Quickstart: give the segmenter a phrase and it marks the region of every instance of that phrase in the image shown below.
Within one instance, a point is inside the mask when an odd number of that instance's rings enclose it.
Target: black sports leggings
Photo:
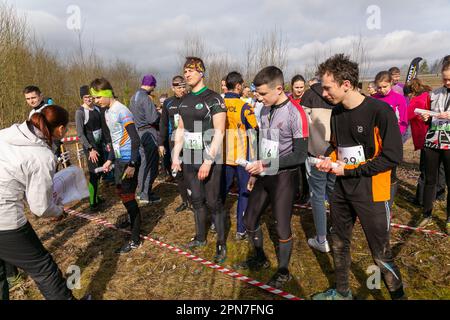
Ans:
[[[225,234],[225,214],[220,195],[222,165],[214,164],[211,168],[210,173],[207,179],[203,181],[198,180],[198,173],[201,165],[189,164],[185,164],[183,167],[183,175],[188,187],[188,194],[190,190],[192,205],[195,212],[196,240],[202,241],[206,241],[206,228],[208,213],[208,209],[214,214],[217,233],[217,243],[223,245],[226,243]]]
[[[299,169],[287,170],[272,176],[266,176],[258,178],[249,197],[247,209],[244,218],[244,223],[248,232],[254,232],[260,227],[260,218],[270,203],[273,214],[277,222],[276,227],[277,233],[280,240],[288,240],[292,237],[291,226],[291,219],[295,196],[299,181]]]
[[[436,195],[436,185],[438,178],[438,172],[441,162],[443,162],[444,166],[447,188],[449,191],[450,183],[450,150],[440,150],[436,149],[424,148],[425,156],[425,180],[424,197],[423,201],[424,205],[424,216],[431,216],[433,207],[433,203]],[[447,219],[450,220],[450,210],[449,206],[450,194],[448,191],[447,196]]]

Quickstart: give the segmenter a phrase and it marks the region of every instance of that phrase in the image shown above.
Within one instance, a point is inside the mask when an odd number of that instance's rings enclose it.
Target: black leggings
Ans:
[[[188,184],[185,177],[183,173],[183,171],[179,172],[178,172],[176,177],[178,192],[180,193],[182,200],[183,203],[189,203],[191,202],[187,192],[188,186]]]
[[[436,186],[438,179],[438,173],[441,162],[444,164],[445,176],[447,187],[448,190],[450,186],[450,150],[440,150],[436,149],[424,148],[425,156],[425,180],[424,197],[423,201],[424,205],[424,216],[431,216],[433,207],[433,203],[436,196]],[[450,210],[449,206],[450,194],[448,191],[447,196],[447,220],[450,220]]]
[[[46,300],[67,300],[73,298],[71,291],[68,288],[61,272],[50,254],[43,246],[33,229],[28,221],[24,226],[18,229],[9,231],[0,231],[0,297],[8,299],[8,292],[3,291],[8,288],[6,281],[5,263],[9,263],[18,267],[26,272],[36,283]]]
[[[341,192],[336,189],[330,198],[331,215],[330,213],[332,227],[331,232],[336,284],[337,291],[344,295],[350,290],[349,283],[349,275],[351,264],[351,256],[350,251],[353,227],[357,217],[358,217],[366,237],[374,261],[381,271],[383,279],[393,299],[403,296],[403,285],[400,272],[394,261],[391,251],[389,240],[390,238],[390,211],[388,202],[349,201],[345,199]]]
[[[139,174],[139,167],[136,165],[134,177],[130,178],[125,178],[122,180],[123,173],[124,173],[127,167],[127,163],[118,161],[116,161],[114,171],[115,169],[116,190],[126,209],[128,214],[131,225],[131,232],[132,234],[131,239],[135,242],[140,242],[140,237],[141,217],[139,208],[137,202],[135,198],[135,193],[138,183],[137,178]]]
[[[196,240],[202,241],[206,241],[206,227],[208,215],[208,210],[214,214],[217,233],[217,243],[223,245],[226,243],[225,234],[225,214],[220,195],[222,165],[214,164],[211,168],[210,173],[207,179],[203,181],[198,180],[198,173],[201,165],[189,164],[185,164],[183,167],[183,175],[191,194],[192,205],[195,212]]]
[[[271,204],[272,212],[277,223],[276,226],[277,233],[280,240],[288,240],[292,237],[291,226],[291,219],[295,196],[296,191],[299,183],[299,169],[287,170],[272,176],[266,176],[258,178],[249,196],[247,209],[244,218],[244,223],[248,232],[254,232],[258,230],[260,226],[260,219],[270,203]]]
[[[420,151],[420,164],[419,162],[420,175],[417,184],[416,194],[415,199],[417,203],[423,206],[423,202],[425,187],[425,176],[426,167],[425,152],[422,148]],[[445,193],[445,188],[446,184],[445,177],[445,172],[443,163],[441,162],[439,167],[436,188],[437,188],[436,193],[436,198]]]

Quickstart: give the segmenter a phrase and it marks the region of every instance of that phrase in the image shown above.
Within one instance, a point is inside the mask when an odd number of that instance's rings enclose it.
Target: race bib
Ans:
[[[113,147],[114,152],[116,160],[117,159],[121,159],[120,145],[116,144],[114,144]]]
[[[343,162],[350,165],[357,165],[361,163],[366,161],[363,147],[360,145],[352,147],[338,147],[338,159]]]
[[[431,128],[432,130],[437,131],[445,131],[450,132],[450,121],[446,119],[433,119],[432,121]]]
[[[184,135],[184,148],[186,149],[197,150],[201,150],[203,149],[203,145],[202,132],[195,133],[185,132]]]
[[[93,135],[95,143],[98,144],[100,143],[102,136],[102,130],[101,129],[93,131]]]
[[[174,129],[177,129],[179,124],[180,115],[179,114],[175,114],[174,117]]]
[[[262,158],[265,159],[274,159],[278,158],[279,152],[278,154],[279,146],[279,142],[270,140],[263,138],[262,141],[261,145],[262,153]]]

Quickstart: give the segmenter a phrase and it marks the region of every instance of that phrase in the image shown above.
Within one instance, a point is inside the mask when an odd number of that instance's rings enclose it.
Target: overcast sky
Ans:
[[[156,72],[167,77],[177,71],[179,52],[189,34],[200,35],[210,52],[229,54],[235,61],[243,61],[245,46],[249,39],[257,37],[276,28],[282,32],[288,45],[288,73],[303,70],[305,66],[314,62],[318,55],[321,59],[330,52],[348,51],[354,41],[362,36],[370,61],[371,73],[395,65],[401,66],[408,63],[417,55],[426,58],[430,63],[450,53],[450,0],[415,0],[403,1],[383,0],[341,1],[321,0],[308,1],[300,0],[230,0],[226,1],[206,0],[181,1],[177,0],[140,0],[126,1],[112,0],[108,1],[66,0],[8,0],[21,14],[25,14],[29,25],[50,50],[57,50],[62,54],[70,54],[78,45],[76,33],[67,27],[67,20],[73,18],[73,14],[67,12],[69,6],[74,5],[80,9],[82,41],[87,48],[94,46],[97,53],[106,59],[121,58],[134,64],[143,72]],[[380,21],[376,19],[377,11],[366,12],[371,4],[380,9]]]

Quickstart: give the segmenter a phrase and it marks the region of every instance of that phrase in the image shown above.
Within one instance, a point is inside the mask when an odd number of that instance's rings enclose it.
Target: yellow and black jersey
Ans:
[[[226,157],[226,165],[237,165],[235,161],[238,159],[243,159],[248,160],[256,158],[256,150],[250,147],[254,144],[248,139],[252,136],[248,134],[247,130],[256,129],[257,127],[257,123],[253,108],[251,106],[241,99],[239,95],[231,92],[225,93],[225,104],[227,108],[226,137],[225,151]]]
[[[346,161],[345,176],[337,178],[335,189],[347,199],[353,201],[372,201],[377,202],[390,200],[391,170],[401,163],[403,155],[403,147],[397,118],[391,107],[384,102],[366,97],[360,106],[350,110],[346,109],[341,105],[336,106],[332,111],[331,122],[331,146],[326,153],[334,160]]]

